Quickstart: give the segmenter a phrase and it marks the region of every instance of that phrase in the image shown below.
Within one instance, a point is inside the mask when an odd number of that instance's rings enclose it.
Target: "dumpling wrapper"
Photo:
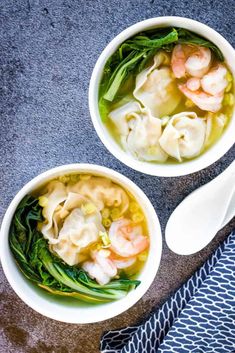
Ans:
[[[162,123],[160,119],[153,117],[148,109],[142,108],[140,104],[134,100],[116,109],[109,114],[110,119],[112,120],[121,136],[120,138],[123,148],[137,159],[145,161],[156,161],[163,162],[168,158],[167,154],[163,151],[158,142],[162,132]]]
[[[47,186],[47,193],[42,196],[44,196],[48,199],[48,203],[47,204],[43,209],[43,216],[45,219],[47,223],[43,225],[41,229],[43,236],[47,239],[48,239],[51,244],[56,243],[57,243],[57,240],[55,234],[57,231],[57,219],[54,218],[55,214],[55,211],[60,204],[65,201],[67,197],[67,193],[65,185],[61,182],[57,181],[51,181]],[[55,227],[56,229],[53,228]]]
[[[43,207],[43,216],[45,219],[46,223],[42,225],[41,231],[45,238],[48,239],[50,244],[57,244],[58,240],[57,241],[61,220],[66,217],[72,209],[79,207],[84,203],[90,201],[81,195],[69,192],[67,187],[61,182],[57,181],[51,181],[47,186],[47,193],[42,195],[48,199],[47,205]]]
[[[87,247],[98,240],[99,236],[99,231],[104,231],[104,227],[102,225],[102,221],[100,213],[96,213],[89,215],[85,216],[81,210],[77,208],[74,208],[65,220],[63,226],[60,231],[58,237],[58,243],[51,246],[52,250],[56,252],[66,263],[72,266],[84,260],[84,256],[82,253]]]
[[[163,150],[169,155],[175,158],[181,162],[183,158],[192,158],[200,154],[205,142],[207,126],[205,121],[197,116],[197,114],[193,112],[183,112],[173,116],[169,121],[166,126],[159,140],[159,142]]]
[[[81,207],[84,204],[89,202],[89,200],[82,195],[77,193],[71,192],[69,191],[70,189],[68,186],[67,188],[69,192],[65,201],[62,208],[58,211],[60,218],[62,219],[68,216],[70,212],[71,211],[75,208]]]
[[[140,105],[137,101],[133,100],[131,100],[131,101],[114,110],[109,113],[109,117],[112,121],[116,127],[119,134],[124,136],[128,135],[130,130],[129,125],[129,119],[130,121],[132,113],[137,113],[141,111]]]
[[[136,99],[141,102],[143,106],[150,109],[152,116],[160,118],[166,115],[171,114],[175,110],[181,99],[181,94],[178,89],[173,76],[171,69],[168,67],[164,66],[159,69],[158,67],[161,65],[168,64],[169,60],[168,55],[162,52],[155,55],[153,65],[139,73],[136,78],[136,86],[133,94]]]
[[[126,192],[120,186],[105,178],[99,177],[91,177],[87,180],[81,180],[73,185],[65,185],[61,182],[57,181],[50,182],[47,186],[47,191],[43,196],[47,198],[47,204],[43,208],[43,214],[46,223],[42,225],[41,230],[44,238],[48,239],[50,250],[58,255],[65,262],[71,266],[88,259],[85,253],[87,247],[99,239],[99,232],[105,230],[102,224],[102,219],[100,211],[105,207],[119,207],[120,211],[120,215],[125,212],[129,205],[129,198]],[[91,213],[87,211],[86,204],[92,204]]]
[[[110,207],[119,207],[121,215],[127,210],[129,206],[129,198],[124,190],[119,186],[108,179],[100,177],[92,177],[88,180],[81,180],[77,183],[71,187],[71,191],[79,194],[90,200],[97,207],[100,212],[105,206]]]

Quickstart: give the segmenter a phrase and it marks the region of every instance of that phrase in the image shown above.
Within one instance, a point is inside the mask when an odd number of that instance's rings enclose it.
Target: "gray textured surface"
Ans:
[[[216,176],[234,159],[234,147],[217,163],[203,171],[189,176],[169,179],[146,176],[132,170],[122,164],[109,154],[96,135],[90,120],[87,101],[88,84],[92,69],[101,51],[111,38],[128,26],[140,20],[161,15],[178,15],[197,19],[213,27],[228,39],[234,47],[235,41],[233,30],[235,7],[234,0],[181,0],[177,2],[170,0],[119,0],[93,1],[89,0],[77,1],[2,0],[0,5],[1,27],[1,91],[0,166],[0,216],[1,219],[8,204],[16,192],[33,177],[51,167],[72,162],[92,162],[114,168],[129,177],[143,189],[157,210],[163,229],[170,214],[178,203],[192,190]],[[147,316],[151,310],[162,302],[191,275],[235,225],[233,220],[207,248],[194,256],[182,257],[175,255],[164,246],[161,267],[153,284],[145,296],[132,309],[116,318],[99,324],[81,326],[60,323],[43,317],[29,308],[18,298],[10,287],[1,271],[1,290],[0,353],[63,353],[98,352],[100,334],[105,330],[135,323]]]

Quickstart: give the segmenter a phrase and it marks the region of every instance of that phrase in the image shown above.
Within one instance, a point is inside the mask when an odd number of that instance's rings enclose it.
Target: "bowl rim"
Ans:
[[[125,176],[114,170],[99,165],[82,163],[64,165],[50,169],[38,175],[23,186],[13,199],[7,209],[3,219],[0,231],[0,258],[3,270],[8,281],[15,292],[27,305],[39,313],[52,319],[67,323],[82,324],[94,323],[110,319],[122,313],[132,307],[146,293],[153,281],[159,268],[162,254],[162,233],[158,217],[152,204],[145,194],[135,183]],[[18,268],[10,251],[8,241],[9,231],[12,218],[16,208],[21,200],[27,193],[36,189],[50,180],[61,175],[72,173],[73,172],[82,173],[91,173],[109,178],[123,187],[128,189],[137,199],[143,201],[145,215],[149,226],[149,222],[151,222],[151,232],[149,229],[149,235],[151,238],[149,255],[144,267],[145,277],[141,278],[142,274],[140,272],[141,283],[136,289],[131,291],[122,299],[105,304],[101,304],[96,306],[82,307],[76,307],[77,316],[67,313],[71,311],[69,306],[53,303],[38,294],[33,286],[32,291],[39,300],[35,301],[24,287],[30,288],[30,285]],[[42,302],[49,303],[50,311],[46,305],[42,305]],[[12,273],[13,268],[18,275]],[[156,241],[153,236],[156,231]],[[104,310],[106,305],[109,310]],[[80,315],[86,313],[86,315]]]
[[[234,111],[229,123],[222,135],[210,148],[201,155],[191,160],[178,164],[170,164],[152,163],[140,161],[131,156],[120,147],[107,130],[100,117],[98,106],[98,89],[104,66],[107,60],[122,42],[141,31],[150,29],[156,27],[166,27],[173,26],[186,28],[207,38],[216,44],[224,54],[226,53],[225,58],[231,57],[231,60],[227,63],[235,78],[235,50],[223,36],[207,25],[195,20],[189,18],[174,16],[163,16],[159,17],[151,18],[136,23],[130,26],[125,29],[111,40],[101,53],[94,67],[91,77],[89,87],[89,107],[92,123],[100,139],[105,146],[115,157],[126,165],[137,171],[150,175],[156,176],[173,177],[185,175],[193,173],[203,169],[220,159],[233,145],[235,141],[235,135],[231,132],[235,130],[235,111]]]

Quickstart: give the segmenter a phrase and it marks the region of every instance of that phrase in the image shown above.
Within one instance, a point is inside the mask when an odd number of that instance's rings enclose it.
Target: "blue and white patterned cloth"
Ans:
[[[102,353],[213,353],[230,353],[235,352],[235,231],[234,231],[203,266],[155,313],[141,326],[130,327],[105,333],[101,341],[100,349]]]

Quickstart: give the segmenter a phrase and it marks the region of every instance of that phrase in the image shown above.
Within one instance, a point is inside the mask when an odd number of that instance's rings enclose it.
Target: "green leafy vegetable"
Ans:
[[[20,269],[27,278],[42,288],[53,294],[63,296],[72,297],[92,303],[101,303],[119,299],[125,296],[129,290],[138,286],[140,282],[136,280],[122,279],[110,281],[107,285],[102,286],[88,276],[85,271],[75,266],[70,266],[61,261],[60,259],[49,251],[47,240],[43,236],[41,232],[37,230],[37,222],[43,221],[42,212],[42,208],[40,207],[37,199],[31,196],[26,196],[21,202],[17,208],[11,225],[9,237],[9,242],[11,250]]]
[[[121,98],[119,94],[120,88],[122,88],[125,82],[131,75],[135,75],[144,69],[159,49],[163,49],[167,51],[172,51],[173,47],[178,43],[204,46],[210,48],[214,53],[218,60],[222,61],[224,60],[223,55],[218,47],[211,42],[185,29],[166,28],[164,29],[151,30],[140,34],[124,42],[108,60],[105,66],[99,92],[99,110],[103,122],[106,122],[111,103]]]
[[[133,70],[140,59],[145,55],[146,51],[144,49],[143,52],[139,53],[138,51],[134,51],[129,54],[127,58],[122,61],[126,62],[119,65],[110,79],[111,83],[109,88],[108,90],[103,97],[104,99],[112,102],[117,93],[121,84],[131,70]]]

